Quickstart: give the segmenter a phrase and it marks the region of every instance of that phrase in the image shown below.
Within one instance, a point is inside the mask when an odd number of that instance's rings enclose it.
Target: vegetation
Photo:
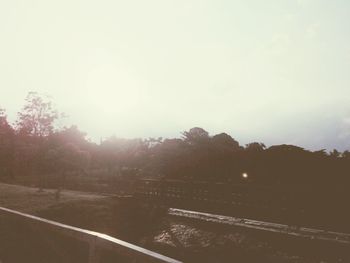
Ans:
[[[105,199],[108,197],[107,196],[90,193],[81,192],[73,191],[64,191],[60,200],[55,199],[54,192],[53,190],[46,190],[45,192],[39,193],[34,188],[23,186],[0,183],[0,206],[16,210],[27,213],[32,213],[36,214],[41,211],[48,209],[53,206],[61,205],[65,205],[69,203],[93,201]]]
[[[122,185],[121,180],[133,180],[139,178],[158,178],[198,181],[244,183],[263,185],[285,185],[294,187],[313,186],[338,189],[349,187],[350,157],[349,151],[341,152],[334,150],[329,153],[323,150],[313,152],[293,145],[278,145],[267,148],[262,142],[253,142],[243,146],[228,134],[222,133],[212,136],[202,128],[196,127],[182,133],[182,137],[173,139],[154,138],[144,139],[124,139],[113,137],[104,140],[99,144],[88,141],[85,134],[75,126],[58,129],[56,123],[62,115],[53,107],[50,99],[32,91],[27,97],[24,106],[18,114],[18,119],[13,125],[8,122],[5,109],[0,109],[0,180],[10,182],[34,185],[41,189],[48,187],[60,189],[64,187],[85,190],[97,190],[116,189]]]
[[[340,226],[343,230],[349,221],[345,208],[350,196],[348,189],[350,182],[350,151],[341,152],[334,150],[328,153],[324,149],[317,151],[310,151],[294,145],[278,145],[267,147],[263,142],[252,142],[244,146],[226,133],[211,135],[201,127],[195,127],[182,133],[181,138],[167,139],[159,138],[137,139],[108,138],[97,144],[86,139],[86,134],[75,126],[58,128],[56,124],[62,116],[53,106],[49,98],[33,92],[28,94],[24,107],[18,114],[18,120],[13,124],[9,123],[5,109],[0,109],[0,181],[9,183],[36,186],[31,188],[0,183],[0,205],[27,212],[33,212],[43,217],[78,226],[111,234],[126,240],[162,250],[165,244],[157,245],[152,241],[170,236],[184,236],[184,228],[188,233],[188,240],[194,239],[192,234],[198,232],[201,240],[204,234],[190,226],[186,226],[176,223],[175,227],[159,216],[154,214],[152,209],[132,198],[118,198],[88,193],[86,191],[111,192],[131,191],[135,180],[145,178],[164,180],[179,180],[183,183],[202,182],[209,184],[221,183],[244,184],[252,189],[251,193],[256,193],[256,186],[268,186],[260,189],[270,189],[287,190],[297,196],[308,207],[316,207],[307,214],[304,210],[300,218],[307,219],[313,212],[312,223],[316,217],[322,218],[319,224]],[[230,248],[225,250],[222,239],[217,247],[212,245],[218,239],[216,233],[214,238],[200,250],[196,245],[187,255],[193,257],[193,250],[206,257],[211,253],[217,257],[217,248],[223,249],[222,255],[231,255],[232,247],[231,237],[236,244],[235,256],[239,255],[250,260],[252,255],[266,253],[260,243],[255,246],[260,248],[257,253],[250,250],[242,250],[241,240],[235,236],[224,236],[224,242]],[[69,191],[60,192],[64,188],[85,191],[85,193]],[[1,244],[11,244],[5,234]],[[210,246],[214,248],[208,254],[204,253]],[[51,187],[57,190],[36,191]],[[179,253],[186,254],[174,250],[173,254],[178,258]],[[14,234],[7,230],[8,237]],[[11,231],[20,236],[21,232]],[[290,206],[296,207],[297,201]],[[36,235],[30,233],[34,240]],[[167,254],[172,250],[166,249]]]

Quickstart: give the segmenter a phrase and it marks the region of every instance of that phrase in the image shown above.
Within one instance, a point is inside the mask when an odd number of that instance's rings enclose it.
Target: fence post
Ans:
[[[89,249],[88,263],[99,263],[99,258],[97,244],[96,245],[98,237],[96,236],[94,236],[88,241]]]

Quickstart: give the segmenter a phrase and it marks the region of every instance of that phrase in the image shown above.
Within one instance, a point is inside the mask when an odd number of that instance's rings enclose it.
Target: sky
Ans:
[[[350,0],[246,0],[242,1],[228,0],[62,0],[58,1],[42,0],[13,0],[0,2],[0,106],[6,109],[10,120],[15,122],[16,114],[20,109],[29,90],[50,95],[58,110],[67,114],[66,125],[75,124],[95,142],[113,135],[126,138],[143,137],[179,137],[181,132],[197,126],[205,129],[212,135],[225,131],[242,144],[255,141],[263,142],[268,145],[281,144],[294,144],[310,149],[350,149]]]

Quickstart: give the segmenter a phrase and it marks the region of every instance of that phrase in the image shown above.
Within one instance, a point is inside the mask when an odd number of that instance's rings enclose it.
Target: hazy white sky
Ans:
[[[27,91],[37,91],[51,95],[58,109],[68,114],[70,123],[75,123],[93,139],[97,140],[114,134],[119,137],[178,137],[180,132],[195,126],[203,127],[211,133],[227,132],[243,144],[252,141],[262,141],[268,144],[292,143],[313,149],[335,147],[341,149],[350,148],[350,0],[246,0],[242,1],[226,0],[150,0],[146,1],[88,0],[12,0],[0,2],[0,105],[7,109],[10,119],[14,121],[17,111],[22,107]]]

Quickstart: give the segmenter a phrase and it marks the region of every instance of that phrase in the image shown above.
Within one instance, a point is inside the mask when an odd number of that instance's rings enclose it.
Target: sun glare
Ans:
[[[140,104],[140,99],[141,95],[139,90],[140,84],[127,72],[111,65],[108,65],[96,68],[90,71],[85,85],[86,85],[87,98],[90,104],[94,106],[95,109],[114,114],[123,115],[130,111],[138,108]]]

